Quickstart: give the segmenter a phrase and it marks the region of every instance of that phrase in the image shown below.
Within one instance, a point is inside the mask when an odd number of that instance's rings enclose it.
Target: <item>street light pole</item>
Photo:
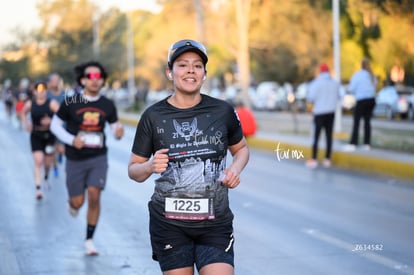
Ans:
[[[93,15],[93,55],[95,59],[98,59],[100,54],[100,48],[99,29],[99,17],[98,12],[94,12]]]
[[[333,43],[334,61],[334,65],[335,79],[341,84],[341,73],[340,69],[341,65],[340,60],[340,35],[339,22],[340,18],[339,1],[341,0],[332,0],[333,14]],[[334,132],[338,133],[342,131],[342,127],[341,123],[342,119],[342,105],[340,102],[337,106],[336,111],[334,125]]]
[[[128,74],[128,90],[129,98],[132,102],[134,100],[135,90],[134,69],[134,55],[133,38],[133,34],[130,16],[127,12],[126,16],[127,20],[127,54]]]

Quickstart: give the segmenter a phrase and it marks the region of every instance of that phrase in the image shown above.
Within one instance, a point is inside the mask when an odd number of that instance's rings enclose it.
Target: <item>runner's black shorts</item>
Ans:
[[[198,271],[206,265],[214,263],[226,263],[234,266],[234,252],[233,248],[234,242],[232,223],[218,226],[195,228],[183,227],[168,223],[158,218],[154,215],[150,213],[150,229],[151,243],[153,251],[153,259],[159,262],[160,267],[163,272],[179,268],[191,267],[195,264]]]
[[[32,131],[30,137],[31,146],[32,152],[37,151],[41,151],[45,153],[46,154],[53,154],[54,150],[54,144],[56,140],[56,137],[49,131]]]

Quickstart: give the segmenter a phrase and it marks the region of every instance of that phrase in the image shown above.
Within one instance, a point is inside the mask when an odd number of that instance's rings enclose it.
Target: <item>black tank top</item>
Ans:
[[[37,131],[38,130],[44,131],[49,129],[44,129],[44,126],[41,125],[41,119],[46,116],[48,116],[52,119],[53,113],[50,109],[50,99],[47,99],[44,103],[40,105],[34,100],[32,102],[31,113],[31,117],[33,126],[33,130]]]

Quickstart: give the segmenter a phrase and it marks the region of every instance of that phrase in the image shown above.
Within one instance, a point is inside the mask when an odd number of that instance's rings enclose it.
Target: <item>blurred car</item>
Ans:
[[[262,82],[258,85],[255,93],[251,94],[252,107],[256,110],[266,110],[270,111],[275,110],[287,110],[289,106],[288,95],[287,91],[276,82],[272,81],[266,81]]]
[[[210,90],[208,94],[213,97],[218,98],[224,100],[225,100],[225,95],[224,91],[218,88],[214,88]]]
[[[403,119],[407,118],[409,107],[408,97],[412,94],[410,91],[406,89],[401,87],[397,88],[396,86],[386,86],[380,90],[376,96],[376,105],[373,112],[373,116],[384,116],[390,120],[394,119],[397,115]]]
[[[408,119],[410,120],[414,120],[414,88],[411,88],[411,94],[408,98],[409,109],[408,112]]]
[[[297,86],[295,93],[295,99],[294,104],[297,109],[299,112],[303,112],[310,111],[311,105],[312,104],[308,104],[306,97],[307,97],[307,90],[308,84],[307,82],[303,82]]]
[[[342,111],[345,112],[353,112],[354,109],[356,105],[356,100],[354,95],[350,93],[344,85],[341,85],[340,89],[341,101]]]
[[[121,88],[113,90],[113,100],[117,103],[119,103],[128,102],[130,97],[129,95],[129,91],[126,89],[124,88]]]
[[[146,105],[148,106],[152,105],[157,102],[164,99],[165,98],[172,94],[172,92],[167,90],[152,90],[148,92],[146,99]]]

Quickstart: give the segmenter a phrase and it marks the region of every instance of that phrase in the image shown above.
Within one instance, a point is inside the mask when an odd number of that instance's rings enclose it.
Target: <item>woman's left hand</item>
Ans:
[[[222,179],[222,184],[227,187],[229,188],[233,188],[237,187],[240,183],[240,179],[239,174],[235,171],[231,169],[227,169],[223,172],[225,176],[223,180]]]

